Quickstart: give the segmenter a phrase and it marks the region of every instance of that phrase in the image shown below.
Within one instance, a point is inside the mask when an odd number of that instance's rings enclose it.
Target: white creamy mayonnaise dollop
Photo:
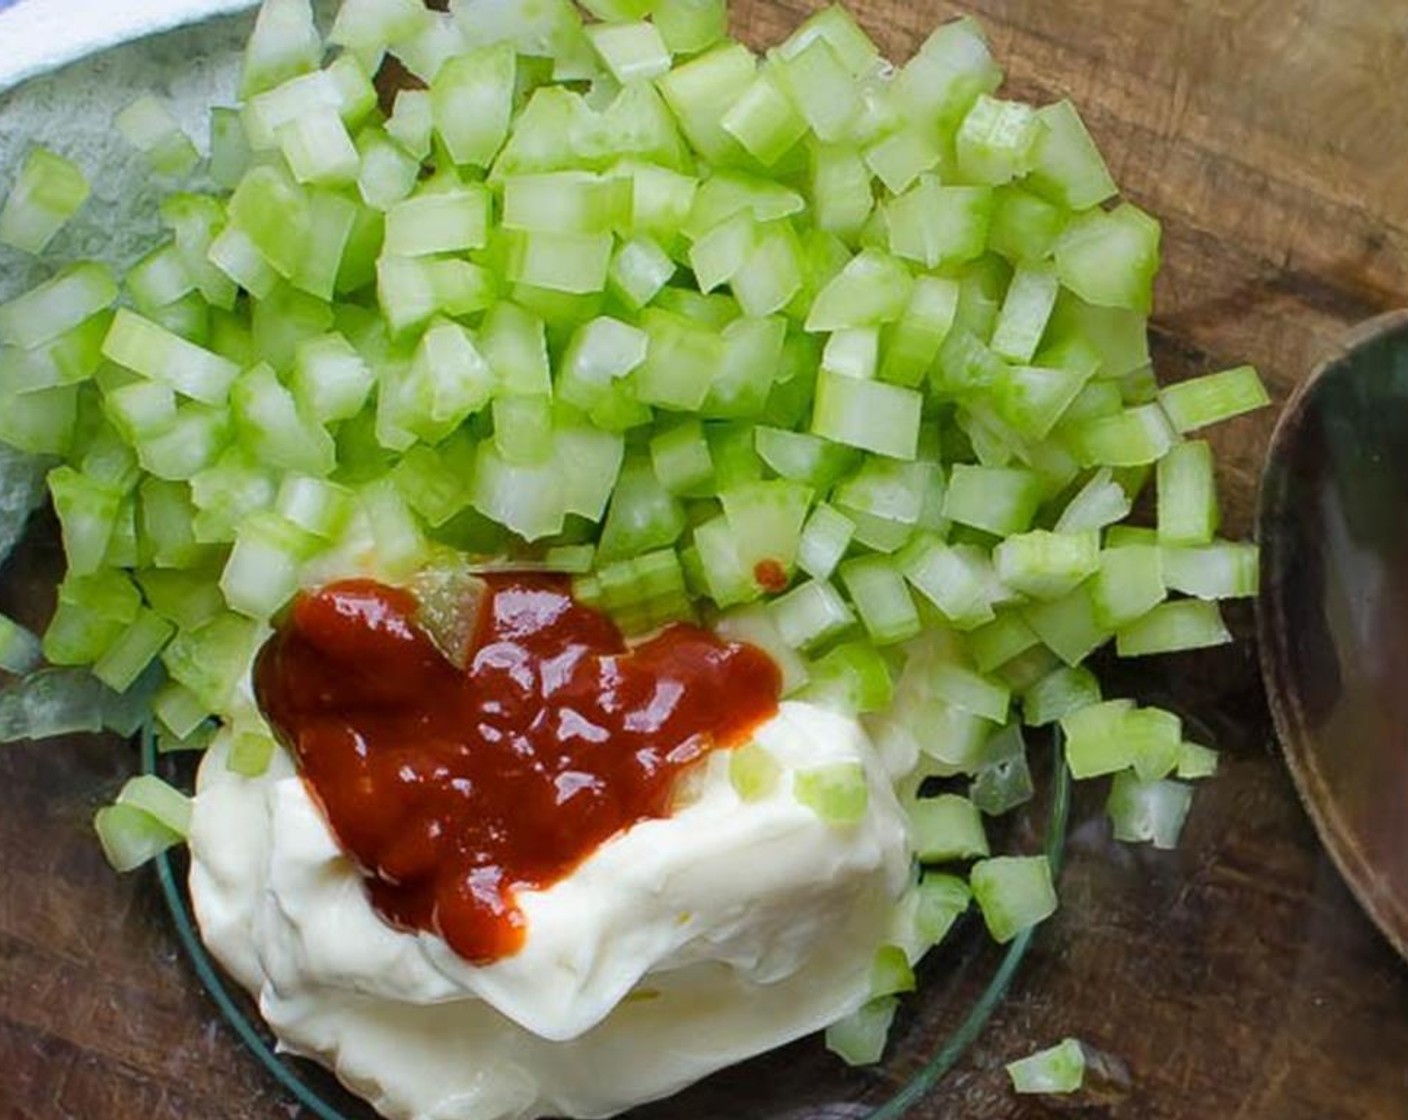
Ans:
[[[286,1049],[316,1058],[392,1120],[494,1120],[554,1115],[602,1117],[671,1093],[708,1074],[818,1029],[855,1009],[867,998],[871,966],[911,872],[905,817],[867,735],[854,720],[805,703],[787,702],[753,737],[784,769],[773,791],[758,800],[742,801],[728,777],[730,752],[715,751],[702,764],[689,801],[669,818],[640,822],[601,846],[570,875],[546,889],[516,895],[529,927],[520,952],[488,966],[471,966],[435,935],[394,930],[371,909],[358,869],[342,854],[320,811],[282,751],[265,776],[249,780],[227,770],[228,736],[219,738],[202,763],[190,839],[192,900],[207,947],[258,1000],[262,1013]],[[868,812],[854,825],[829,825],[792,796],[793,775],[800,770],[854,761],[863,765],[869,785]]]

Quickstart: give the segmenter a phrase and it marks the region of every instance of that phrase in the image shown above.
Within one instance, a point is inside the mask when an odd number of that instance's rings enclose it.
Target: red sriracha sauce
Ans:
[[[451,664],[417,622],[418,602],[410,592],[363,580],[335,583],[297,599],[286,622],[261,651],[254,670],[257,700],[277,735],[296,757],[303,778],[343,848],[360,866],[375,908],[396,927],[437,932],[462,958],[483,965],[516,953],[527,935],[515,890],[545,888],[567,875],[605,841],[639,821],[668,816],[678,776],[712,749],[736,745],[777,710],[781,676],[773,660],[753,646],[725,641],[697,626],[677,624],[631,649],[608,617],[573,600],[563,578],[515,575],[488,578],[465,668]]]

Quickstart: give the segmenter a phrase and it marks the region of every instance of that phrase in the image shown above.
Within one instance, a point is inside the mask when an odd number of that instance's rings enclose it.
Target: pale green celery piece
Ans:
[[[279,275],[265,259],[249,236],[235,227],[227,227],[212,240],[208,253],[208,260],[215,269],[234,285],[259,299],[267,296],[278,282]]]
[[[1259,586],[1259,551],[1254,543],[1215,541],[1211,544],[1200,547],[1165,547],[1160,550],[1164,577],[1169,588],[1197,598],[1211,600],[1256,597]]]
[[[783,696],[790,696],[808,685],[813,676],[806,662],[785,640],[771,611],[761,602],[734,608],[720,616],[713,628],[720,637],[728,641],[749,643],[761,649],[771,657],[781,672]],[[763,748],[755,747],[760,753]]]
[[[787,321],[782,316],[754,317],[743,316],[733,320],[722,331],[722,355],[700,410],[701,415],[710,419],[757,419],[763,415],[783,364],[788,331]]]
[[[950,793],[931,798],[922,798],[908,806],[911,839],[917,858],[923,863],[944,863],[989,856],[990,849],[979,808],[966,798]]]
[[[374,376],[364,357],[340,334],[333,333],[301,341],[296,348],[290,386],[301,409],[319,424],[348,419],[358,414],[367,400],[374,383]]]
[[[823,141],[832,142],[845,139],[860,110],[860,98],[855,79],[826,38],[819,35],[787,57],[777,54],[773,64],[780,82],[815,135]]]
[[[734,103],[750,85],[756,73],[756,59],[746,47],[736,42],[728,42],[690,60],[676,65],[670,72],[657,79],[657,86],[677,118],[686,138],[697,153],[712,164],[725,165],[736,163],[744,153],[737,141],[723,128],[722,120]]]
[[[86,201],[90,193],[89,184],[78,166],[64,157],[37,145],[26,156],[0,214],[0,241],[22,251],[36,255],[44,251],[58,232]]]
[[[1065,431],[1075,430],[1088,421],[1117,417],[1122,413],[1123,401],[1117,384],[1104,380],[1087,382],[1066,410],[1061,427]]]
[[[615,241],[610,233],[590,234],[573,234],[534,232],[511,234],[510,251],[506,274],[512,282],[570,294],[591,294],[604,290]]]
[[[856,762],[846,762],[795,771],[793,777],[793,795],[798,802],[812,810],[827,824],[842,827],[856,824],[864,818],[869,804],[869,788],[863,766]]]
[[[1146,614],[1166,599],[1168,590],[1159,548],[1151,545],[1130,545],[1104,549],[1099,556],[1099,571],[1090,588],[1096,618],[1102,626],[1115,630],[1127,625]]]
[[[980,401],[981,397],[1006,378],[1008,366],[986,346],[980,338],[956,321],[940,349],[937,361],[930,372],[929,382],[936,395],[943,397],[967,398],[970,404]],[[1006,394],[1020,405],[1022,399],[1019,392]]]
[[[970,885],[990,933],[998,943],[1004,944],[1052,915],[1058,904],[1049,864],[1045,856],[1030,857],[998,857],[977,862],[970,872]]]
[[[721,126],[764,166],[772,167],[805,136],[808,130],[807,122],[780,86],[770,68],[761,69],[748,87],[722,118]]]
[[[426,21],[426,9],[414,0],[343,0],[328,36],[329,41],[354,53],[370,70],[379,64],[385,51],[397,42],[413,36],[422,29]]]
[[[1123,657],[1141,656],[1217,646],[1229,643],[1234,639],[1223,622],[1217,603],[1198,600],[1178,600],[1163,603],[1133,623],[1118,631],[1116,637],[1116,652]]]
[[[990,345],[997,354],[1015,363],[1021,364],[1030,363],[1041,342],[1057,298],[1059,282],[1053,273],[1047,270],[1019,267],[1015,272],[1006,293]]]
[[[818,375],[811,431],[815,434],[842,444],[901,459],[913,459],[916,450],[923,403],[921,394],[911,389],[876,381],[864,381],[823,372]]]
[[[564,483],[559,465],[551,457],[536,465],[517,465],[509,463],[501,456],[492,441],[479,444],[476,458],[472,488],[472,503],[480,513],[530,541],[558,534],[562,529],[566,513],[564,506]]]
[[[1110,468],[1101,468],[1095,472],[1072,498],[1063,511],[1055,526],[1056,532],[1077,532],[1102,529],[1126,517],[1133,505],[1125,491],[1113,480]]]
[[[1116,414],[1097,417],[1063,426],[1065,440],[1081,465],[1121,467],[1140,466],[1156,462],[1172,449],[1179,438],[1158,405],[1144,405],[1126,409]]]
[[[955,662],[945,662],[934,666],[929,685],[935,696],[964,711],[999,725],[1006,723],[1010,703],[1010,692],[1005,687],[986,677]]]
[[[742,210],[695,240],[689,251],[689,262],[701,290],[707,293],[733,279],[744,267],[757,244],[757,228],[751,213]]]
[[[461,188],[413,197],[393,205],[386,215],[384,251],[397,256],[411,257],[441,253],[455,253],[483,247],[488,243],[491,202],[489,193],[482,185],[470,184]]]
[[[896,558],[906,579],[954,625],[979,624],[994,617],[987,595],[990,567],[974,553],[950,547],[932,534],[921,534],[906,545]]]
[[[648,459],[642,457],[628,460],[622,467],[608,508],[599,543],[598,555],[601,561],[629,557],[675,543],[685,528],[685,516],[682,506],[658,481]]]
[[[585,30],[588,39],[616,81],[624,85],[633,81],[646,81],[667,73],[671,67],[671,53],[654,24],[646,21],[588,25]]]
[[[1193,780],[1211,777],[1216,774],[1219,764],[1219,753],[1197,743],[1185,741],[1181,745],[1178,762],[1175,773],[1178,778],[1186,780]]]
[[[1065,230],[1054,249],[1056,268],[1062,284],[1084,300],[1097,305],[1124,308],[1147,314],[1151,306],[1153,279],[1159,264],[1160,227],[1157,221],[1130,203],[1123,203],[1113,211],[1093,210],[1079,216]]]
[[[243,234],[275,272],[285,278],[293,277],[304,265],[308,245],[311,214],[307,191],[282,169],[272,164],[256,164],[241,180],[228,201],[229,229]]]
[[[870,998],[875,999],[916,990],[916,979],[905,950],[897,945],[885,944],[877,950],[871,969]]]
[[[923,174],[934,170],[943,160],[943,151],[939,137],[928,129],[911,125],[887,132],[864,149],[864,163],[893,195],[902,194]]]
[[[1034,366],[1007,366],[998,372],[992,387],[992,403],[999,419],[1024,441],[1044,441],[1085,387],[1089,374],[1082,371]],[[1073,475],[1078,468],[1072,459]]]
[[[196,734],[211,714],[209,708],[190,690],[175,681],[168,681],[158,692],[153,702],[153,713],[159,721],[161,730],[168,731],[179,741],[184,742]]]
[[[361,162],[357,180],[358,192],[367,205],[379,210],[387,210],[412,194],[418,180],[421,168],[420,160],[378,128],[366,128],[358,135],[357,144]]]
[[[494,372],[500,390],[507,393],[547,397],[551,391],[551,376],[544,322],[534,314],[508,301],[501,301],[489,310],[480,328],[480,346]]]
[[[639,235],[621,243],[612,258],[608,271],[608,279],[611,291],[633,309],[638,311],[650,303],[674,275],[677,267],[675,263],[656,241],[645,235]]]
[[[230,699],[247,668],[260,634],[259,623],[227,611],[195,630],[179,631],[160,655],[171,678],[189,690],[204,708],[205,713],[226,710]],[[180,733],[180,729],[172,724],[172,730]]]
[[[667,46],[675,55],[692,55],[708,49],[727,36],[727,11],[726,0],[655,0],[651,16]]]
[[[1030,525],[1042,497],[1040,477],[1027,470],[978,466],[959,463],[954,466],[950,475],[943,515],[954,522],[999,535],[1006,535],[1024,532]]]
[[[350,185],[356,181],[361,167],[360,156],[338,113],[331,108],[301,115],[278,129],[276,135],[280,149],[295,179],[300,183],[337,187]]]
[[[960,126],[956,138],[957,169],[961,178],[969,182],[993,185],[1000,185],[1025,174],[1033,163],[1033,152],[1042,130],[1034,109],[1024,103],[1000,100],[983,93],[976,100]]]
[[[397,93],[392,113],[385,123],[386,132],[409,156],[423,161],[431,153],[433,126],[433,109],[429,91],[421,89],[402,89]]]
[[[813,143],[810,147],[811,169],[809,184],[813,214],[818,227],[846,239],[854,239],[870,217],[875,204],[871,183],[871,174],[860,154],[850,145]]]
[[[300,413],[292,393],[280,383],[272,368],[261,362],[241,375],[230,388],[229,399],[237,437],[243,447],[260,461],[276,467],[323,477],[336,467],[335,449],[331,437],[323,427]]]
[[[1036,145],[1034,165],[1028,180],[1033,189],[1073,210],[1085,210],[1109,199],[1117,193],[1117,187],[1075,107],[1067,99],[1039,109],[1036,116],[1044,127]]]
[[[812,499],[812,491],[802,484],[786,480],[750,482],[722,489],[718,494],[725,516],[737,545],[739,561],[765,591],[778,591],[783,589],[768,586],[769,580],[758,575],[761,565],[777,565],[790,581],[802,530]]]
[[[969,788],[969,798],[983,814],[998,817],[1031,800],[1035,792],[1027,758],[1027,750],[1020,723],[1009,724],[990,738],[985,748],[982,761]]]
[[[915,933],[925,949],[941,942],[957,920],[968,908],[971,902],[971,892],[964,880],[954,875],[935,872],[923,872],[916,887],[917,903],[914,914]]]
[[[230,424],[227,410],[192,403],[178,406],[175,415],[144,438],[137,449],[139,461],[144,469],[159,478],[169,480],[187,480],[212,463],[229,440]]]
[[[199,154],[165,105],[151,94],[144,94],[116,115],[113,122],[120,134],[134,147],[144,154],[155,171],[162,175],[183,176],[191,172],[200,161]]]
[[[503,199],[501,224],[505,228],[529,232],[580,234],[600,234],[624,225],[629,214],[630,182],[623,178],[582,171],[558,171],[508,176],[502,181]]]
[[[714,465],[701,423],[696,419],[691,419],[653,435],[649,445],[651,459],[657,479],[673,494],[685,495],[704,487],[714,478]]]
[[[1142,405],[1158,400],[1159,385],[1152,366],[1145,366],[1125,374],[1119,381],[1122,400],[1127,405]]]
[[[290,279],[292,285],[302,291],[325,301],[332,300],[337,291],[345,257],[357,222],[359,207],[346,197],[330,190],[316,190],[310,193],[310,222],[306,259]]]
[[[200,543],[232,543],[237,527],[248,514],[269,508],[276,496],[277,484],[274,471],[242,448],[231,448],[220,455],[217,461],[196,472],[190,480],[189,491],[192,503],[197,511],[192,520],[192,532]]]
[[[276,512],[293,524],[325,540],[336,540],[351,516],[353,494],[343,486],[314,477],[288,474],[282,479],[276,501]]]
[[[985,250],[993,206],[993,190],[985,186],[944,186],[934,175],[923,175],[915,186],[886,204],[884,210],[888,226],[888,247],[894,255],[916,262],[930,269],[961,264],[977,259]]]
[[[730,278],[731,288],[745,315],[758,318],[770,316],[789,307],[802,291],[806,282],[804,253],[801,243],[790,223],[784,220],[766,225],[759,229],[753,248],[740,270]]]
[[[181,835],[163,824],[143,809],[129,805],[112,805],[99,810],[94,817],[94,826],[105,856],[112,867],[120,872],[133,871],[181,841]]]
[[[1087,581],[1059,600],[1030,605],[1022,612],[1028,624],[1038,633],[1044,644],[1070,666],[1078,665],[1112,636],[1110,630],[1102,625],[1096,616],[1090,585]]]
[[[1128,743],[1132,753],[1134,769],[1142,780],[1149,781],[1164,777],[1175,771],[1182,748],[1182,725],[1177,715],[1157,708],[1141,708],[1124,713],[1121,723],[1121,733]]]
[[[1256,369],[1249,364],[1166,386],[1159,391],[1159,401],[1175,428],[1184,433],[1269,405],[1270,397]]]
[[[770,753],[759,744],[750,742],[734,749],[730,754],[729,769],[730,782],[739,798],[745,802],[754,802],[764,799],[776,789],[782,774],[782,767]]]
[[[831,495],[832,503],[857,526],[856,539],[884,551],[893,551],[907,541],[922,516],[932,486],[942,487],[941,473],[936,480],[930,463],[906,462],[870,455],[854,473],[836,486]]]
[[[826,332],[855,327],[866,327],[895,321],[903,314],[909,299],[912,281],[908,268],[901,262],[882,252],[867,248],[853,258],[819,293],[806,320],[806,330],[814,332]]]
[[[424,325],[439,312],[455,318],[487,309],[495,302],[494,278],[485,268],[463,260],[382,256],[376,265],[378,301],[392,336],[403,336]]]
[[[1135,711],[1134,702],[1120,699],[1100,702],[1066,713],[1059,721],[1066,740],[1065,747],[1067,764],[1074,778],[1084,779],[1117,772],[1132,766],[1136,756],[1136,745],[1126,733],[1127,717]]]
[[[752,571],[741,557],[743,543],[727,519],[720,515],[694,527],[693,543],[697,552],[707,592],[718,606],[723,607],[754,601],[760,597],[762,590]]]
[[[94,675],[115,692],[125,692],[156,658],[175,632],[175,626],[152,611],[144,608],[130,626],[103,654],[93,667]]]
[[[776,49],[776,54],[787,60],[803,52],[817,39],[824,40],[834,51],[838,59],[852,76],[859,77],[868,72],[879,58],[878,48],[846,9],[837,3],[820,10],[803,22]]]
[[[483,47],[447,59],[429,83],[435,131],[456,163],[488,168],[508,135],[516,78],[516,54],[511,44],[500,43]]]
[[[827,1049],[852,1066],[872,1065],[879,1062],[883,1055],[889,1031],[899,1004],[898,997],[889,996],[867,1002],[860,1009],[827,1026],[824,1037]]]
[[[1210,545],[1220,522],[1220,510],[1217,497],[1212,448],[1205,440],[1191,440],[1172,447],[1157,463],[1158,519],[1158,538],[1161,545],[1184,546]]]
[[[226,768],[231,772],[247,778],[257,778],[266,773],[275,753],[276,743],[270,735],[259,732],[244,730],[235,733],[226,760]]]
[[[921,624],[917,610],[899,569],[888,558],[881,556],[866,556],[843,562],[838,568],[839,576],[871,639],[878,644],[890,644],[907,640],[920,632]]]
[[[239,114],[245,139],[254,152],[268,152],[280,147],[278,136],[280,130],[300,119],[332,113],[348,127],[357,126],[376,106],[376,93],[365,70],[354,57],[344,55],[331,67],[295,77],[270,90],[250,99]]]
[[[150,252],[133,265],[125,279],[125,285],[138,310],[148,314],[175,302],[194,290],[196,285],[179,252],[173,243],[168,243]]]
[[[885,337],[879,375],[882,380],[910,387],[922,384],[937,360],[942,347],[954,324],[958,308],[960,287],[956,280],[921,275],[914,280],[907,305],[898,320],[890,328]]]
[[[805,211],[805,198],[779,182],[728,171],[721,171],[705,179],[694,194],[692,207],[680,231],[692,240],[737,213],[749,211],[760,224],[780,220]]]
[[[843,633],[855,623],[855,616],[845,601],[830,583],[821,579],[814,579],[795,587],[783,595],[769,602],[768,607],[786,643],[792,648],[806,650]]]
[[[1078,1040],[1068,1038],[1055,1046],[1010,1063],[1005,1067],[1015,1092],[1023,1094],[1061,1094],[1077,1092],[1083,1085],[1086,1065],[1084,1052]]]
[[[994,552],[995,569],[1000,580],[1008,587],[1036,599],[1048,600],[1061,598],[1096,571],[1100,564],[1099,535],[1094,530],[1071,534],[1060,534],[1042,530],[1033,530],[1025,533],[1014,533],[999,544]]]
[[[723,360],[723,341],[718,333],[683,316],[650,307],[642,315],[639,322],[649,339],[646,361],[633,375],[637,394],[641,402],[676,411],[697,411],[707,397],[713,375]]]
[[[990,673],[1038,644],[1040,640],[1036,634],[1017,613],[1005,612],[999,614],[994,620],[968,632],[966,642],[979,673]]]
[[[811,679],[804,696],[808,701],[831,707],[846,714],[853,715],[886,710],[894,697],[894,683],[884,657],[870,644],[862,642],[847,642],[836,646],[811,665]]]
[[[815,578],[824,580],[830,576],[845,555],[855,531],[855,523],[828,504],[820,503],[815,507],[804,526],[798,545],[797,561],[799,568]]]
[[[941,25],[931,34],[914,57],[904,66],[894,82],[894,97],[914,120],[935,121],[941,125],[956,126],[980,94],[991,93],[1002,83],[1002,71],[991,57],[981,28],[975,20],[966,17]]]
[[[1192,802],[1193,788],[1185,784],[1168,780],[1142,780],[1134,771],[1126,770],[1115,776],[1106,805],[1116,839],[1129,843],[1151,843],[1155,848],[1168,850],[1175,849]]]
[[[1037,196],[1017,185],[1005,185],[994,192],[994,205],[988,235],[988,248],[1014,263],[1035,263],[1049,260],[1055,245],[1071,216],[1066,209]]]
[[[324,48],[308,0],[268,0],[261,7],[245,51],[239,87],[240,96],[247,99],[294,77],[316,69],[321,64]]]
[[[318,543],[311,535],[277,515],[256,513],[246,518],[238,530],[233,548],[220,579],[220,586],[231,609],[254,619],[267,619],[287,603],[298,589],[300,573],[305,562],[318,549]]]
[[[879,327],[851,327],[836,330],[828,338],[823,349],[821,369],[826,372],[860,380],[869,380],[874,378],[878,369],[880,337]]]
[[[422,444],[417,444],[407,451],[387,476],[393,481],[408,505],[433,529],[443,526],[470,504],[471,496],[464,473],[455,469],[454,457]]]
[[[69,572],[74,575],[84,575],[96,572],[102,567],[116,524],[124,496],[122,491],[108,484],[86,476],[70,466],[65,465],[54,469],[48,476],[48,484],[55,511],[59,519]]]
[[[630,226],[636,237],[647,237],[667,248],[672,245],[691,215],[700,187],[698,178],[663,167],[641,162],[628,161],[616,165],[611,172],[614,177],[629,179],[631,195],[630,204]]]
[[[491,404],[495,447],[505,462],[517,466],[532,466],[546,462],[553,455],[555,447],[551,403],[546,396],[525,396],[501,392],[495,396]]]
[[[1049,338],[1069,346],[1079,343],[1084,348],[1092,348],[1098,359],[1097,377],[1116,379],[1150,364],[1146,316],[1138,311],[1125,308],[1095,306],[1064,290],[1059,298],[1049,326]]]
[[[118,297],[118,287],[108,266],[95,262],[82,262],[64,269],[51,279],[0,306],[0,342],[26,349],[35,349],[65,334],[112,305]]]
[[[40,640],[26,628],[8,617],[0,614],[0,668],[9,673],[22,676],[32,671],[42,663],[43,653]]]

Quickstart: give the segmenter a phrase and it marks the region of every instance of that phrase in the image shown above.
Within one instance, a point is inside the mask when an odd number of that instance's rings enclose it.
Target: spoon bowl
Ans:
[[[1263,673],[1275,723],[1292,776],[1330,854],[1361,904],[1401,955],[1408,957],[1408,310],[1373,318],[1352,331],[1289,401],[1273,436],[1259,498],[1258,529],[1262,552],[1258,627]]]

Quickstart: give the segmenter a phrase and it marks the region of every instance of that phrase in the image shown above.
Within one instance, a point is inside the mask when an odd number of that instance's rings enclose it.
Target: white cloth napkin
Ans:
[[[94,52],[176,27],[255,7],[259,0],[8,0],[0,0],[0,93],[26,79],[57,68]]]

